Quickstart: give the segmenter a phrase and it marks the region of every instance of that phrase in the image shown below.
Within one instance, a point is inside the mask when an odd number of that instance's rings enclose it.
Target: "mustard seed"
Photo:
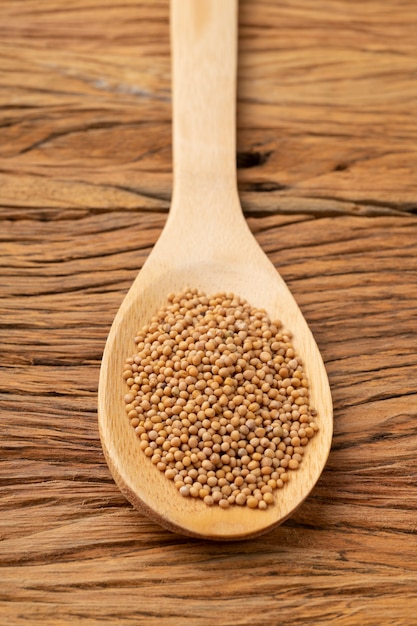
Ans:
[[[273,490],[282,488],[289,479],[289,472],[297,470],[302,461],[306,446],[318,430],[316,411],[310,407],[308,383],[301,363],[292,346],[290,332],[283,333],[279,322],[270,320],[265,311],[254,307],[235,295],[222,293],[208,297],[193,288],[179,294],[169,294],[167,303],[135,336],[137,354],[127,359],[122,376],[127,388],[124,398],[127,416],[139,439],[139,446],[149,461],[171,481],[183,496],[201,500],[208,506],[216,505],[225,509],[234,505],[264,510],[274,502]]]

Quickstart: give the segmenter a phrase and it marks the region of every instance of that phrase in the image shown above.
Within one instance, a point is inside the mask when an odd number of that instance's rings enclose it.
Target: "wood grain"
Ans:
[[[329,462],[319,484],[298,512],[281,527],[260,538],[237,545],[188,540],[169,533],[133,510],[115,487],[101,453],[96,414],[98,372],[105,340],[116,310],[162,229],[172,193],[168,5],[164,2],[82,3],[76,0],[65,6],[55,0],[2,0],[0,11],[0,70],[1,421],[0,620],[10,625],[125,624],[338,624],[342,626],[413,625],[417,609],[416,513],[417,267],[415,248],[417,234],[416,119],[417,9],[411,0],[332,1],[277,3],[240,1],[238,132],[239,190],[251,229],[292,290],[317,339],[329,374],[335,408],[335,436]]]

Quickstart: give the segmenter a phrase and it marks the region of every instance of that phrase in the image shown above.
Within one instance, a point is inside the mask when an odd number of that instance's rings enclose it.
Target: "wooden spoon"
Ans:
[[[309,494],[321,474],[329,453],[332,434],[332,402],[326,373],[321,356],[305,320],[288,288],[254,239],[244,219],[238,197],[235,167],[235,110],[237,23],[237,0],[171,0],[171,31],[173,62],[173,126],[174,188],[171,210],[162,234],[119,309],[108,337],[101,366],[98,400],[100,437],[108,465],[119,488],[132,504],[167,528],[190,536],[224,540],[241,539],[256,536],[277,525],[287,518]],[[294,348],[303,361],[310,385],[310,399],[318,414],[319,431],[309,443],[299,470],[291,472],[289,483],[275,493],[275,503],[263,511],[234,505],[225,510],[216,505],[209,507],[200,499],[183,497],[174,486],[150,461],[139,448],[139,440],[126,415],[124,397],[127,391],[122,375],[125,360],[135,353],[134,336],[166,302],[168,293],[182,291],[186,287],[194,287],[210,295],[220,291],[232,292],[268,312],[271,318],[281,320],[285,329],[292,331]]]

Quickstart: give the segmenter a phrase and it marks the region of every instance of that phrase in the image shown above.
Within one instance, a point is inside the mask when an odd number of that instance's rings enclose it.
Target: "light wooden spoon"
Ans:
[[[238,198],[235,167],[235,109],[237,24],[237,0],[171,0],[171,33],[173,60],[173,116],[174,186],[172,204],[165,228],[117,313],[106,344],[101,367],[98,400],[100,437],[108,465],[119,488],[132,504],[167,528],[190,536],[223,540],[242,539],[258,535],[282,522],[295,510],[311,491],[322,471],[328,456],[332,435],[332,402],[326,373],[320,353],[305,320],[288,288],[254,239],[244,219]],[[135,353],[134,338],[137,332],[166,301],[168,293],[181,291],[186,287],[194,287],[210,295],[220,291],[232,292],[267,311],[272,319],[280,319],[286,329],[292,331],[294,348],[303,361],[310,385],[310,399],[318,414],[319,431],[309,443],[299,470],[291,472],[289,483],[275,493],[275,503],[264,510],[235,506],[224,509],[204,504],[202,500],[183,497],[174,486],[150,461],[139,448],[139,440],[126,415],[124,397],[127,391],[122,375],[125,360]]]

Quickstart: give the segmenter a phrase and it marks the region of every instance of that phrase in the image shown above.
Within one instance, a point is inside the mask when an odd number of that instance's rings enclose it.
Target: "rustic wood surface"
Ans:
[[[417,625],[417,401],[417,264],[415,248],[417,239],[417,7],[414,0],[241,1],[238,112],[238,172],[240,195],[252,232],[291,288],[314,333],[327,366],[335,405],[335,436],[326,470],[310,497],[288,522],[258,539],[235,544],[191,540],[167,532],[133,509],[118,491],[105,464],[98,435],[96,407],[98,374],[104,343],[116,310],[164,225],[171,194],[171,131],[168,2],[145,0],[117,2],[38,0],[2,0],[0,7],[0,123],[1,375],[0,622],[9,625],[126,624],[173,625],[330,624],[349,626]]]

